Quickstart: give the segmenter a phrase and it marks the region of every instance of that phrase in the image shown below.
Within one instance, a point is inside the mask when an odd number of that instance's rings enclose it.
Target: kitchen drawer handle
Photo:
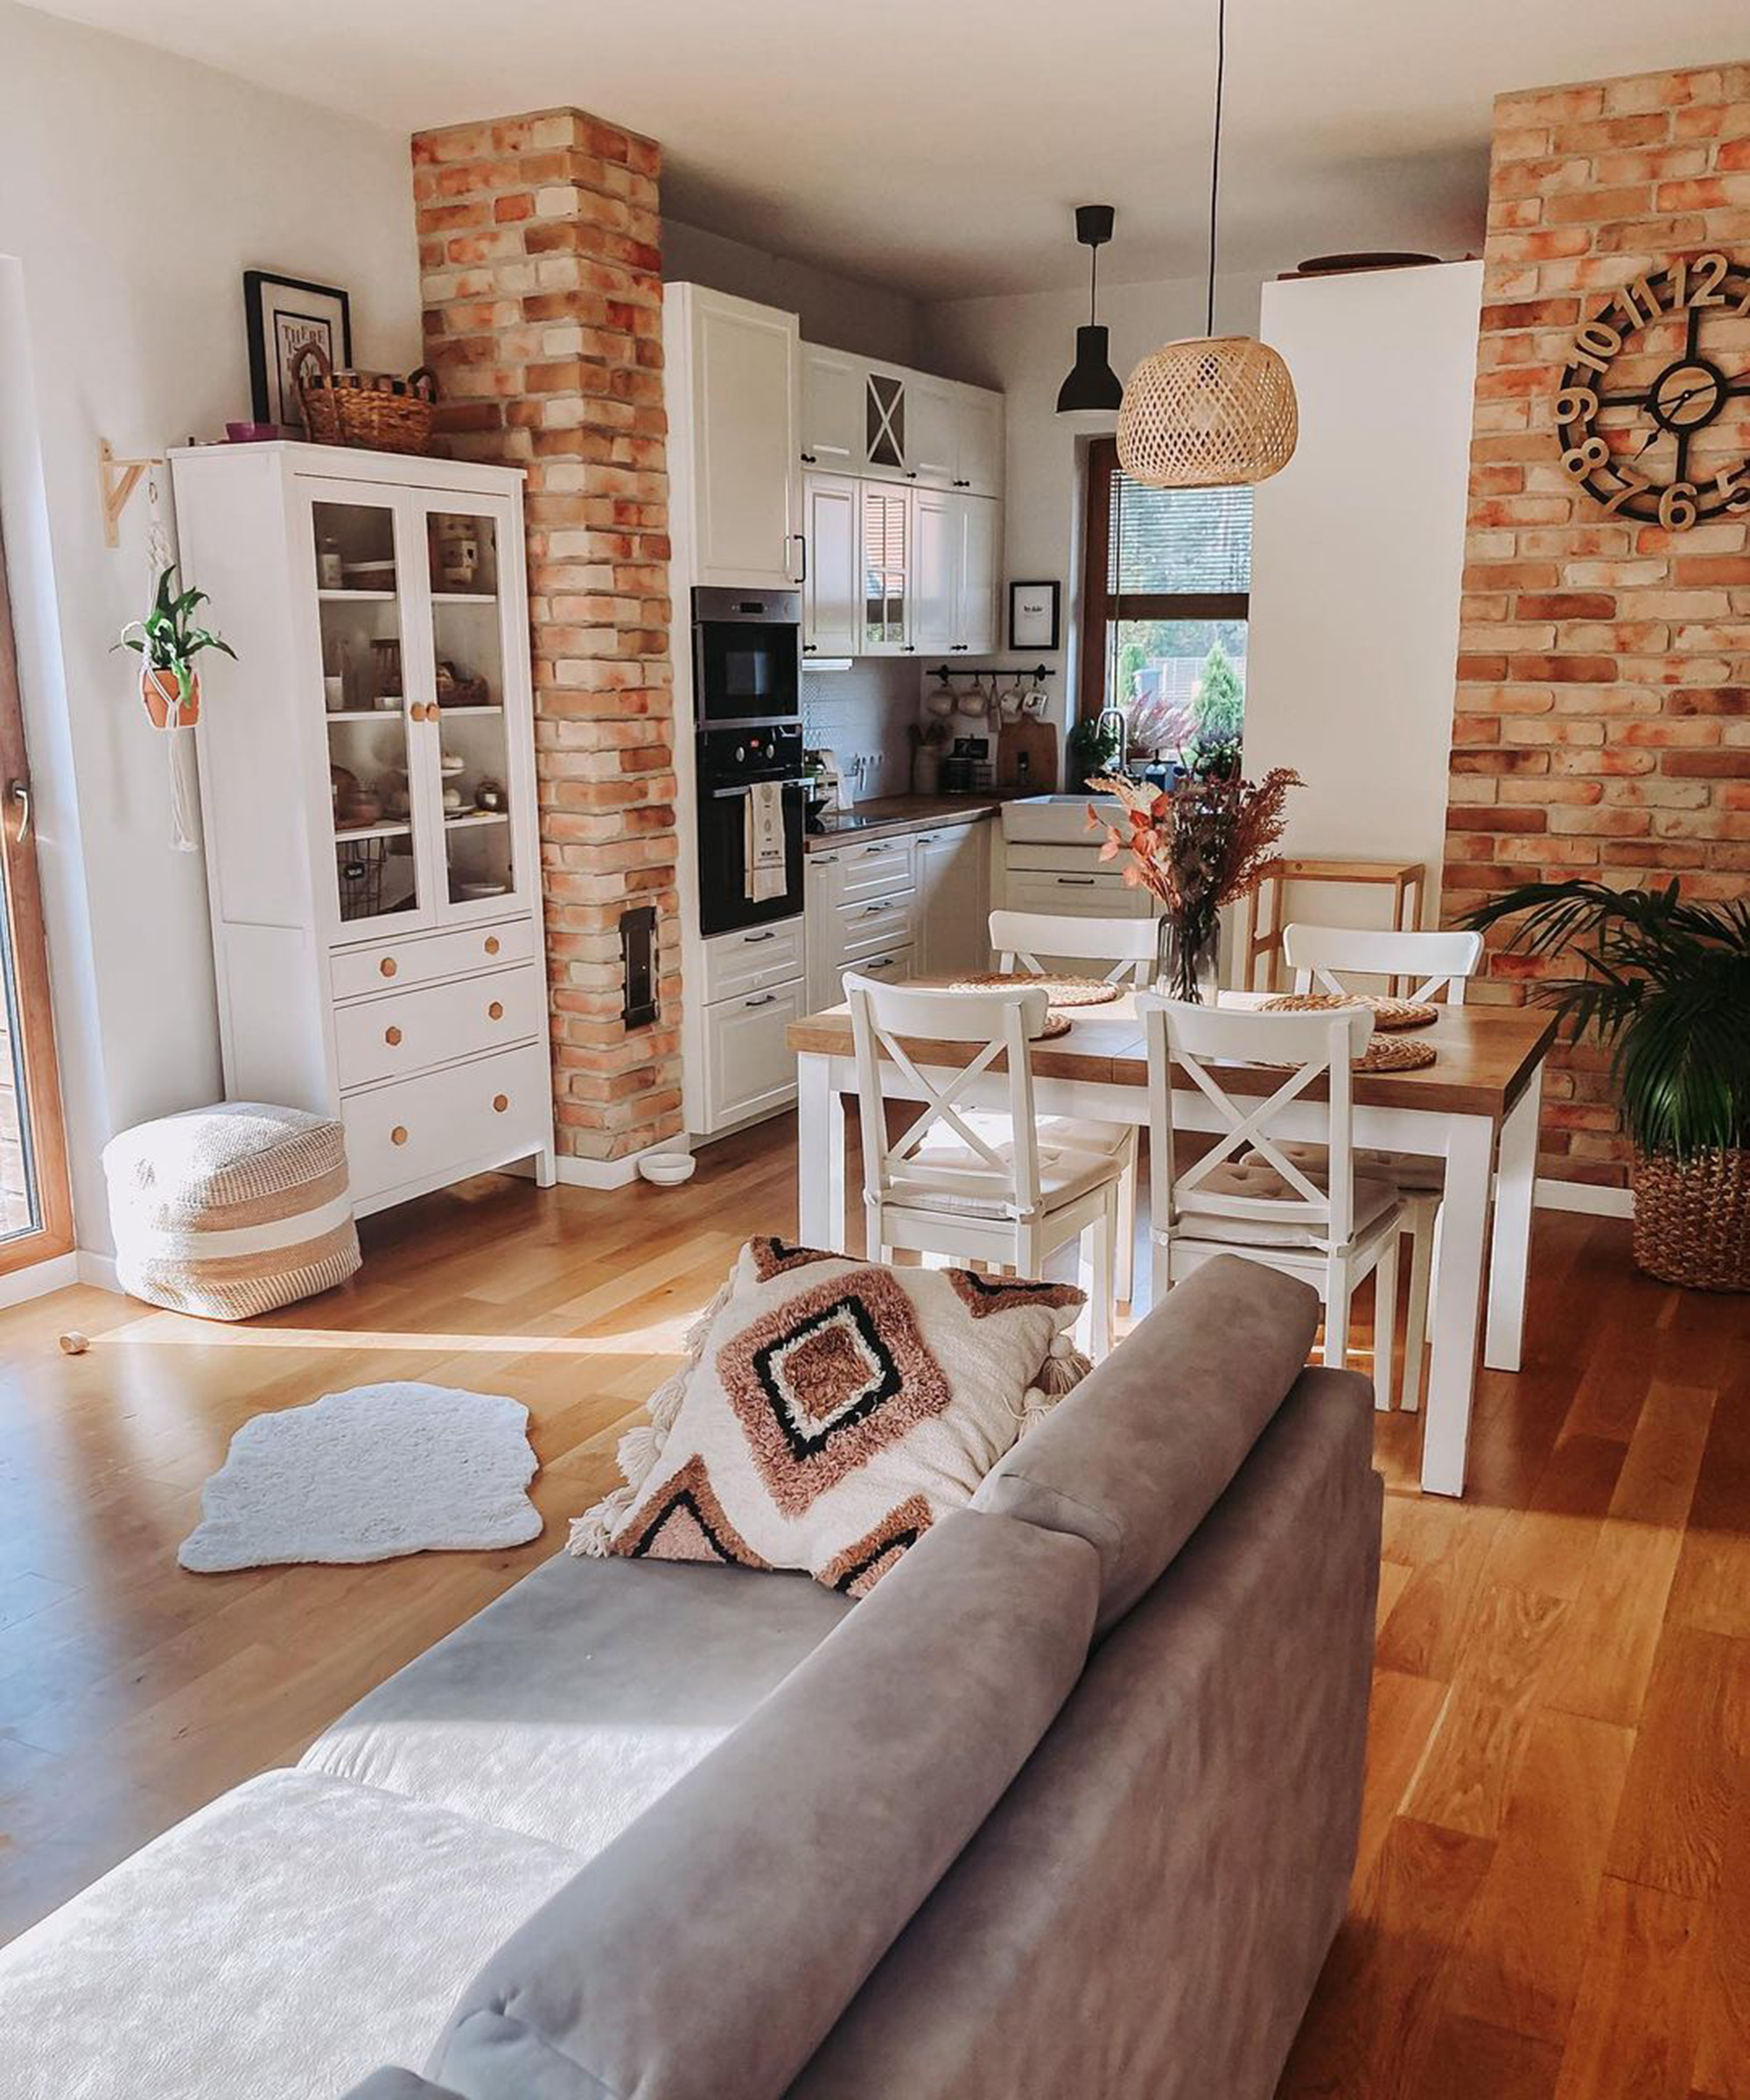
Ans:
[[[509,1097],[502,1092],[494,1096],[492,1103],[494,1112],[501,1114],[508,1110],[509,1105]]]
[[[1093,877],[1078,877],[1059,876],[1055,879],[1059,886],[1095,886],[1098,878]]]
[[[892,850],[887,844],[876,843],[868,844],[860,850],[863,857],[876,856],[890,853]]]
[[[489,1004],[487,1009],[488,1018],[494,1022],[503,1018],[504,1008],[501,1002],[494,999]]]
[[[397,1026],[390,1026],[385,1030],[384,1040],[387,1045],[392,1047],[399,1046],[402,1040],[402,1030]]]
[[[897,958],[889,955],[869,959],[863,966],[865,970],[872,970],[893,966]]]
[[[380,974],[386,978],[393,978],[397,973],[397,964],[393,957],[386,956],[380,961],[379,967]]]
[[[488,935],[484,942],[484,952],[489,956],[495,956],[500,951],[500,943],[499,938],[494,935]]]
[[[756,944],[774,942],[777,937],[774,932],[767,930],[745,934],[744,939],[745,944]]]
[[[390,1134],[391,1143],[398,1146],[405,1144],[408,1140],[409,1133],[407,1126],[397,1124],[392,1128]]]
[[[745,1008],[760,1008],[776,1003],[776,994],[767,993],[763,995],[747,999],[744,1003]]]

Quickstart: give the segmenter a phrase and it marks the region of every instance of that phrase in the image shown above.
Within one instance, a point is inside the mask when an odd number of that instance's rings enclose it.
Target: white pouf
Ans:
[[[232,1321],[255,1316],[338,1284],[357,1270],[361,1261],[350,1202],[343,1128],[338,1121],[270,1104],[239,1101],[158,1119],[116,1136],[103,1151],[119,1281],[130,1294],[167,1309]]]

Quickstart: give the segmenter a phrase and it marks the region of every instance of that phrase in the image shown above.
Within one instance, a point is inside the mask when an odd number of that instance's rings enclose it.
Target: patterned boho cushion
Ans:
[[[744,1246],[728,1282],[688,1337],[689,1362],[651,1401],[652,1426],[629,1432],[618,1452],[626,1483],[572,1524],[572,1552],[720,1562],[761,1569],[801,1569],[852,1597],[865,1593],[941,1513],[970,1502],[989,1468],[1087,1369],[1065,1332],[1085,1300],[1076,1288],[983,1276],[969,1270],[893,1269],[763,1237]]]
[[[119,1282],[130,1294],[168,1309],[222,1320],[241,1320],[267,1312],[338,1284],[356,1271],[361,1262],[350,1202],[342,1125],[326,1117],[269,1104],[238,1101],[159,1119],[117,1135],[103,1151]]]

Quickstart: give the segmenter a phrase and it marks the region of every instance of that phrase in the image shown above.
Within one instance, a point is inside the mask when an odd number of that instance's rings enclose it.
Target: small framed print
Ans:
[[[318,342],[336,370],[352,365],[349,295],[345,290],[256,270],[243,273],[253,420],[259,424],[271,424],[301,434],[305,427],[303,409],[291,377],[293,360],[306,343]]]
[[[1060,646],[1060,583],[1054,581],[1012,582],[1009,586],[1009,648],[1012,650],[1057,650]]]

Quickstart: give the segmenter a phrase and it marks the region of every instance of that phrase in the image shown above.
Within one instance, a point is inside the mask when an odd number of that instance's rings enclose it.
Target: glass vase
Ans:
[[[1165,996],[1194,1004],[1216,1004],[1219,989],[1219,920],[1214,914],[1178,917],[1168,912],[1158,920],[1154,990]]]

